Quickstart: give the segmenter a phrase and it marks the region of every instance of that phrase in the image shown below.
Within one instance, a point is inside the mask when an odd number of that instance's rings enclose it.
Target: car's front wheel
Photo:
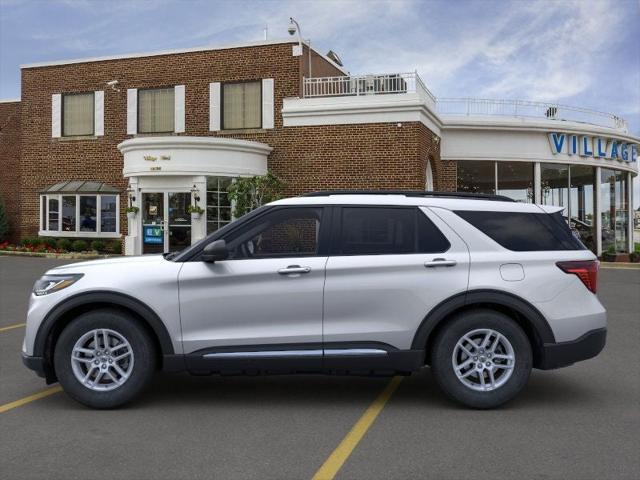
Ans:
[[[447,323],[437,336],[431,349],[431,367],[437,382],[447,396],[470,407],[483,409],[496,407],[514,398],[526,386],[532,367],[532,352],[528,337],[519,325],[507,315],[489,309],[478,309],[464,312]]]
[[[103,309],[86,313],[73,320],[62,332],[55,346],[54,365],[57,377],[64,390],[74,399],[93,408],[115,408],[134,399],[149,383],[155,370],[156,360],[153,343],[144,328],[138,324],[136,320],[120,310]]]

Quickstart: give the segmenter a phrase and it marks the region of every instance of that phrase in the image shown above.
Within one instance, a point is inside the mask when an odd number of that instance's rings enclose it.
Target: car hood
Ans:
[[[156,255],[132,256],[115,257],[68,264],[53,268],[46,273],[61,273],[65,271],[83,272],[82,271],[89,268],[105,266],[120,266],[124,267],[128,265],[155,264],[167,262],[161,254]]]

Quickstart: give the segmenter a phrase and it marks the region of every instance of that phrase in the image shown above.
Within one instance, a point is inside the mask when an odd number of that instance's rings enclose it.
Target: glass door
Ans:
[[[167,204],[168,206],[168,243],[166,251],[179,251],[191,245],[191,214],[186,212],[191,200],[191,194],[183,192],[167,192],[168,198]]]
[[[142,254],[163,253],[165,250],[165,193],[159,192],[149,193],[145,191],[142,195]]]

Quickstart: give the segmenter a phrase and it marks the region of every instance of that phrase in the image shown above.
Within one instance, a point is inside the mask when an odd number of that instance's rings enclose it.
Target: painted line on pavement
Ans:
[[[0,406],[0,414],[19,407],[32,402],[38,400],[62,391],[62,386],[57,385],[41,391],[34,394],[20,399]]]
[[[3,327],[0,327],[0,332],[2,332],[10,330],[15,329],[26,326],[26,323],[22,323],[18,324],[15,324]]]
[[[399,385],[403,378],[399,376],[394,376],[384,389],[354,425],[338,446],[327,459],[315,474],[312,480],[332,480],[357,446],[382,410]]]

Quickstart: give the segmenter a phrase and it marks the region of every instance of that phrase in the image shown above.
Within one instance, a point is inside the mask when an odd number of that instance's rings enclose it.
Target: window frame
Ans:
[[[332,234],[329,252],[329,256],[335,257],[364,256],[399,255],[429,255],[442,254],[448,252],[452,247],[451,241],[439,227],[421,210],[420,206],[406,205],[382,205],[378,204],[374,205],[360,204],[335,205],[332,220]],[[415,251],[411,252],[399,253],[341,253],[342,224],[342,210],[345,208],[383,209],[414,210],[414,221]],[[441,233],[448,245],[447,249],[441,252],[421,252],[417,251],[419,247],[419,240],[418,215],[423,215],[428,222],[432,223],[435,229]]]
[[[320,227],[318,233],[318,245],[316,254],[298,254],[276,255],[251,258],[228,258],[227,261],[236,261],[296,258],[315,258],[328,256],[328,250],[331,231],[331,224],[332,212],[330,206],[320,205],[285,205],[287,206],[272,207],[268,208],[261,214],[251,218],[234,229],[224,233],[220,238],[225,240],[228,244],[232,243],[227,239],[231,236],[235,238],[240,237],[251,231],[265,216],[288,210],[315,209],[321,210]],[[200,253],[195,260],[199,260]]]
[[[142,88],[137,88],[136,99],[136,134],[145,135],[159,135],[172,133],[176,133],[175,118],[176,113],[175,98],[175,85],[172,86],[168,85],[166,86],[162,86]],[[173,89],[174,93],[173,111],[174,123],[172,130],[160,131],[141,131],[140,128],[141,123],[140,120],[140,115],[141,111],[140,104],[140,92],[146,91],[157,90],[166,90],[168,89]]]
[[[44,193],[40,194],[40,229],[38,233],[39,236],[66,237],[73,238],[120,238],[120,195],[116,193]],[[96,231],[86,231],[80,230],[80,197],[96,197]],[[101,232],[102,196],[111,197],[116,196],[116,232]],[[69,231],[62,230],[62,197],[75,197],[75,213],[76,217],[75,226],[75,230]],[[49,198],[58,200],[58,230],[49,230]],[[46,210],[42,212],[43,200],[41,199],[45,199]]]
[[[95,91],[83,91],[81,92],[70,92],[61,94],[60,109],[60,138],[88,138],[95,137]],[[92,99],[92,108],[93,112],[92,117],[92,124],[91,133],[87,134],[79,135],[69,135],[65,134],[65,97],[69,96],[80,95],[87,95],[91,93]]]
[[[259,130],[263,129],[263,94],[262,79],[252,79],[248,80],[221,82],[220,87],[220,127],[221,131],[255,130]],[[259,101],[260,115],[259,113],[260,125],[257,127],[231,128],[225,127],[224,114],[225,110],[224,105],[224,90],[227,85],[232,85],[245,84],[248,83],[257,83],[259,86],[259,90],[260,94]]]

